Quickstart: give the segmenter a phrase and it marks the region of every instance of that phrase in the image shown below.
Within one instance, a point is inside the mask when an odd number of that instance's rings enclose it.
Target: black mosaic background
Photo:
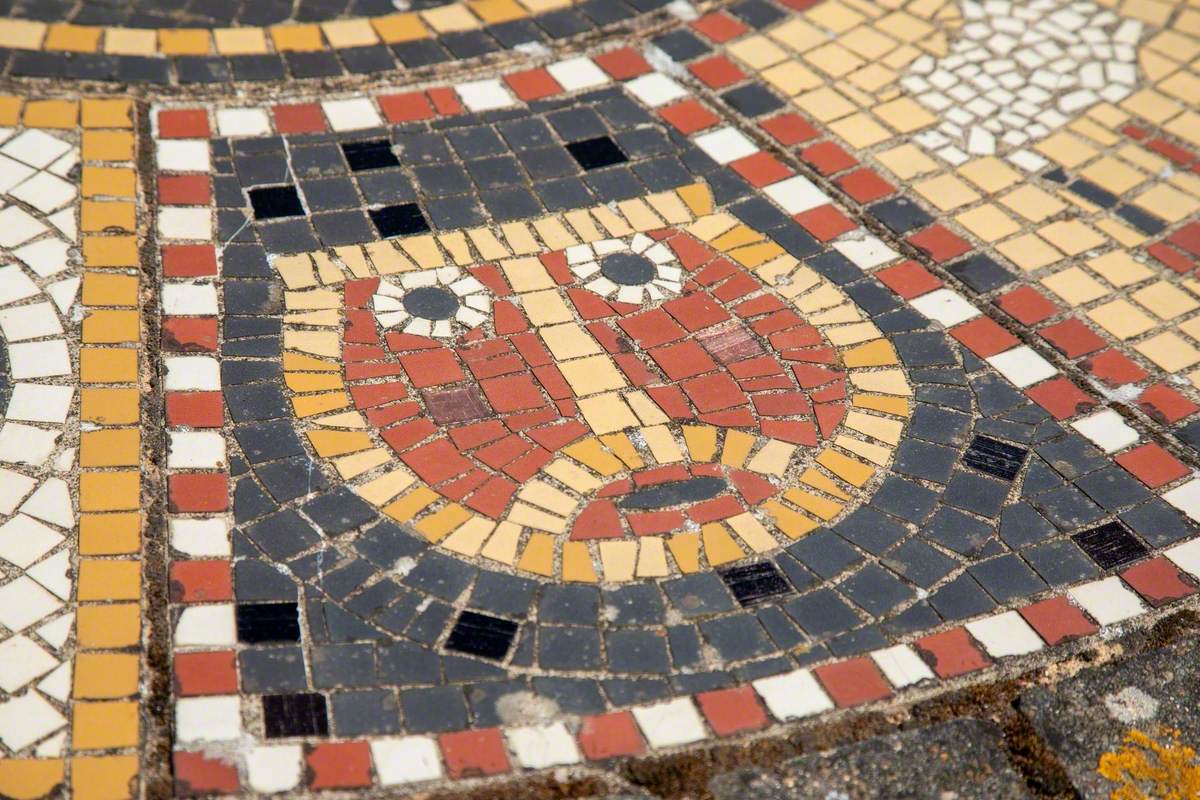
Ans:
[[[233,426],[235,590],[238,603],[300,603],[306,623],[301,643],[245,646],[238,655],[245,692],[328,697],[329,729],[334,735],[442,731],[500,724],[496,700],[521,690],[554,700],[565,713],[586,713],[736,684],[825,659],[859,654],[948,621],[962,620],[1114,569],[1114,554],[1164,546],[1195,534],[1183,517],[1078,434],[1059,425],[1040,407],[832,248],[821,246],[747,184],[679,137],[672,137],[673,161],[712,186],[718,203],[844,289],[893,341],[914,385],[914,412],[891,469],[869,500],[831,528],[820,528],[776,554],[721,571],[612,587],[550,583],[484,568],[432,548],[317,471],[293,425],[280,370],[280,292],[257,237],[268,225],[252,225],[225,253],[223,380]],[[454,121],[454,125],[498,127],[517,116],[515,112]],[[582,106],[607,104],[624,96],[613,89],[584,97]],[[970,258],[951,267],[968,274],[987,274],[988,266]],[[225,156],[221,182],[232,193],[232,158]],[[633,162],[619,167],[651,189]],[[551,104],[536,108],[538,120],[559,110]],[[344,166],[333,180],[355,183]]]

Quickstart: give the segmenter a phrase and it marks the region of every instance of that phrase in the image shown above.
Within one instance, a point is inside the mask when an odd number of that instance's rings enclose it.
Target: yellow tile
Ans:
[[[293,24],[272,26],[269,30],[276,52],[284,52],[297,51],[301,52],[323,50],[325,46],[320,27],[312,24],[304,25]]]
[[[135,424],[139,418],[139,392],[135,389],[111,389],[89,388],[81,391],[81,399],[80,416],[83,421],[95,424],[107,425]]]
[[[1039,229],[1037,233],[1069,256],[1074,256],[1089,250],[1102,246],[1106,241],[1104,236],[1078,219],[1072,219],[1052,223]]]
[[[46,758],[26,759],[8,758],[0,761],[0,795],[15,800],[33,800],[50,795],[63,781],[65,772],[63,760]]]
[[[128,511],[140,508],[140,472],[85,472],[80,475],[80,511]]]
[[[427,38],[431,35],[416,13],[402,13],[372,18],[371,23],[380,37],[385,43],[393,44]]]
[[[1087,316],[1094,322],[1116,338],[1124,340],[1140,335],[1152,329],[1155,325],[1153,319],[1124,299],[1119,298],[1101,305],[1087,312]]]
[[[132,466],[139,464],[140,434],[138,428],[85,431],[80,434],[80,466],[86,468]]]
[[[1066,132],[1058,132],[1037,143],[1034,149],[1054,161],[1068,168],[1073,168],[1093,158],[1096,154],[1097,150],[1080,137]]]
[[[1135,345],[1135,349],[1164,370],[1174,372],[1188,368],[1200,361],[1200,351],[1174,332],[1167,331]]]
[[[153,56],[157,54],[157,36],[154,30],[150,29],[120,28],[107,28],[104,32],[104,52],[111,54],[145,56]]]
[[[1074,266],[1042,279],[1041,283],[1070,305],[1082,305],[1107,295],[1109,291],[1105,286],[1090,276],[1079,267]]]
[[[140,336],[140,317],[138,311],[98,310],[90,310],[84,318],[82,328],[82,341],[87,344],[110,344],[139,341]]]
[[[1018,173],[1001,160],[993,156],[972,160],[958,168],[958,173],[986,192],[994,194],[1007,188],[1022,179]]]
[[[902,97],[890,102],[877,106],[871,110],[893,129],[901,133],[911,133],[934,124],[938,121],[933,115],[915,101],[907,97]]]
[[[103,128],[124,129],[129,129],[133,127],[133,105],[131,100],[127,99],[84,99],[81,104],[81,123],[84,128],[93,129]]]
[[[954,219],[966,229],[981,239],[987,242],[993,242],[1013,234],[1020,230],[1020,226],[996,206],[991,204],[985,204],[957,215]]]
[[[90,750],[132,747],[138,745],[139,718],[137,701],[103,701],[99,702],[76,702],[73,708],[72,745],[75,750]]]
[[[1200,208],[1200,200],[1182,192],[1167,184],[1159,183],[1140,195],[1134,200],[1134,204],[1171,223],[1178,222],[1196,213]]]
[[[92,26],[79,26],[67,24],[51,24],[44,43],[44,49],[51,51],[64,51],[86,53],[92,53],[97,52],[103,28]]]
[[[158,32],[159,46],[164,55],[174,56],[185,55],[206,55],[210,52],[211,40],[209,31],[202,29],[160,29]]]
[[[135,796],[138,767],[138,756],[109,756],[89,757],[77,756],[72,759],[71,772],[72,796],[74,800],[128,800]]]
[[[48,101],[30,101],[25,105],[24,114],[24,122],[27,127],[34,127],[58,129],[72,129],[76,127],[78,116],[78,102],[72,101],[46,100]]]
[[[948,211],[974,202],[980,199],[980,195],[967,184],[952,174],[944,174],[933,178],[916,183],[913,187],[916,192],[943,211]]]
[[[141,564],[135,560],[112,560],[82,559],[79,564],[78,579],[78,598],[79,602],[123,600],[130,601],[140,599],[140,586]]]
[[[904,144],[877,154],[875,158],[900,179],[907,180],[929,172],[937,168],[938,164],[913,144]]]
[[[1200,304],[1190,295],[1174,285],[1160,280],[1130,294],[1133,300],[1144,307],[1163,320],[1171,320],[1199,308]]]
[[[1035,234],[1027,234],[1009,239],[996,245],[996,249],[1003,255],[1022,269],[1026,271],[1036,270],[1054,263],[1063,258],[1063,254]]]
[[[135,654],[81,653],[76,655],[73,673],[73,694],[74,698],[95,699],[113,699],[137,695],[139,688],[139,656]]]
[[[1054,196],[1031,184],[1025,184],[999,198],[1002,204],[1029,220],[1035,222],[1039,222],[1060,212],[1067,206]]]
[[[264,30],[260,28],[246,27],[248,28],[233,28],[213,29],[212,34],[217,52],[223,55],[253,55],[264,54],[268,52],[266,38]]]
[[[113,649],[136,646],[140,642],[141,626],[140,610],[136,603],[118,603],[114,604],[82,604],[77,608],[76,636],[80,647],[95,649]]]

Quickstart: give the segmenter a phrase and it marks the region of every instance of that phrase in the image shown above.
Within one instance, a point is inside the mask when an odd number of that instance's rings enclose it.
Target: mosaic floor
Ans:
[[[476,0],[400,3],[365,0],[2,0],[0,12],[0,485],[0,797],[141,797],[166,762],[177,796],[434,787],[691,747],[987,677],[1083,641],[1100,641],[1198,593],[1200,551],[1200,4],[1197,0],[749,0],[697,3],[650,0]]]

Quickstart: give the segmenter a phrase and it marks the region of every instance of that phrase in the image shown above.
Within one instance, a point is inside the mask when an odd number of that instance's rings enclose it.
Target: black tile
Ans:
[[[309,693],[280,695],[266,695],[262,699],[266,738],[277,738],[301,736],[327,736],[329,731],[326,701],[324,695]]]
[[[626,162],[627,157],[609,136],[601,136],[567,144],[567,149],[584,170],[593,170]]]
[[[515,636],[518,627],[517,623],[470,611],[463,611],[452,629],[446,644],[447,649],[495,660],[502,660],[507,653]]]
[[[1103,525],[1075,534],[1071,537],[1080,547],[1103,571],[1132,562],[1146,554],[1148,550],[1131,532],[1118,522],[1110,522]]]
[[[300,216],[305,213],[295,186],[283,186],[265,187],[252,189],[248,192],[255,218],[261,220]]]
[[[419,206],[414,203],[408,203],[369,210],[369,214],[381,237],[386,238],[416,234],[428,232],[430,228]]]
[[[1028,450],[977,434],[963,456],[963,463],[975,469],[1007,481],[1014,480],[1028,454]]]
[[[391,142],[385,138],[365,141],[341,143],[341,148],[350,167],[353,172],[401,166],[392,148]]]
[[[770,560],[718,570],[718,572],[742,607],[749,607],[792,591],[786,580],[775,565]]]
[[[292,642],[299,641],[301,637],[297,602],[283,603],[241,604],[236,605],[236,622],[239,641],[247,644],[270,642]]]

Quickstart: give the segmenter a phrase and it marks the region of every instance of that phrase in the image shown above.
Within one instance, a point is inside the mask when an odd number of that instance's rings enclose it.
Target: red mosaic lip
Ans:
[[[499,269],[486,263],[465,270],[495,295],[492,319],[451,341],[378,328],[369,304],[381,281],[376,278],[345,284],[346,321],[343,354],[352,399],[395,456],[442,496],[495,520],[502,518],[517,490],[563,450],[592,433],[577,402],[593,393],[570,381],[547,345],[546,325],[537,326],[510,299],[515,293]],[[556,282],[556,295],[580,322],[577,326],[624,384],[618,389],[641,389],[672,425],[707,424],[812,448],[830,437],[845,414],[845,373],[838,367],[836,353],[816,329],[776,297],[755,276],[684,233],[665,228],[652,236],[668,245],[685,270],[687,281],[680,296],[647,306],[611,301],[583,288],[567,269],[564,250],[543,254],[539,260]],[[664,517],[619,514],[643,530],[662,530]],[[585,521],[616,509],[593,503],[580,512]],[[722,509],[713,504],[711,512],[693,511],[693,522],[721,519]],[[761,499],[770,496],[759,488],[750,494]]]

